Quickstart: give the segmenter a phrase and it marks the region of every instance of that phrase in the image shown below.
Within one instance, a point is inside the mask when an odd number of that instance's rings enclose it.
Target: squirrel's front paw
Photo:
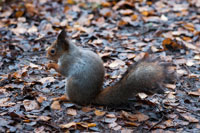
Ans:
[[[54,63],[48,63],[47,65],[47,69],[50,70],[52,67],[54,69],[56,64]]]

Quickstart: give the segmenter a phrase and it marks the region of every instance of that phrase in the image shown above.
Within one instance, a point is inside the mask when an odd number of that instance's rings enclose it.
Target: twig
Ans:
[[[157,123],[150,127],[150,130],[149,128],[148,132],[152,130],[152,129],[163,121],[164,117],[163,111],[162,113],[162,117]]]

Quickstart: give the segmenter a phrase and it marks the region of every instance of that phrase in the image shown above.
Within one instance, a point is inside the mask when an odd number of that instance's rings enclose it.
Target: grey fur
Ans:
[[[59,66],[61,71],[61,74],[67,77],[66,89],[69,97],[71,101],[80,104],[88,104],[88,101],[90,101],[100,92],[104,77],[104,68],[103,63],[101,59],[98,55],[91,51],[77,47],[77,46],[70,42],[69,48],[68,52],[64,54],[59,58],[58,63]]]

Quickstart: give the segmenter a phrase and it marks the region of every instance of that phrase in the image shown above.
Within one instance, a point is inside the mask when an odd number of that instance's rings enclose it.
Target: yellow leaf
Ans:
[[[133,21],[137,20],[138,16],[135,14],[134,13],[131,17],[132,22]]]
[[[192,38],[184,36],[184,37],[181,38],[185,41],[190,41]]]
[[[90,123],[82,122],[78,122],[77,125],[79,125],[85,128],[91,127],[95,127],[97,125],[94,123]]]
[[[23,120],[24,123],[30,123],[32,121],[28,119],[27,120]]]
[[[90,123],[89,122],[88,127],[95,127],[96,125],[96,123]]]
[[[123,26],[127,24],[128,23],[122,20],[121,19],[118,23],[118,26]]]
[[[73,0],[67,0],[67,3],[70,4],[75,4],[75,1]]]
[[[102,116],[106,113],[104,112],[99,110],[95,110],[95,112],[94,112],[96,116]]]
[[[149,12],[147,11],[142,11],[141,14],[145,16],[148,16],[149,14]]]

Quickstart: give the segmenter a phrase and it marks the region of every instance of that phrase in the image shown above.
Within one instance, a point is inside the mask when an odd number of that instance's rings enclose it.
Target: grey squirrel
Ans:
[[[66,77],[66,91],[70,101],[80,105],[94,104],[103,105],[119,105],[124,103],[134,94],[141,92],[158,92],[158,91],[162,92],[160,86],[166,77],[166,66],[162,65],[158,62],[149,60],[143,60],[130,66],[126,73],[125,73],[120,81],[113,86],[102,89],[103,82],[104,80],[104,76],[105,72],[102,60],[98,55],[91,51],[78,47],[69,40],[64,29],[58,36],[56,41],[47,49],[47,58],[54,61],[53,63],[49,63],[47,67],[50,69],[52,68],[62,75]]]

